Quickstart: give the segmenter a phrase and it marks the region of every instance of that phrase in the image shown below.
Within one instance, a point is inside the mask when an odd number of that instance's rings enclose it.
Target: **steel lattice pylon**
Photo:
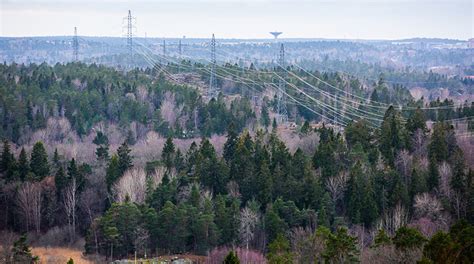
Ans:
[[[77,32],[77,27],[74,27],[74,31],[73,44],[73,53],[74,61],[78,61],[79,46]]]
[[[209,99],[216,98],[217,98],[218,94],[218,89],[217,89],[215,73],[216,63],[216,53],[215,55],[216,50],[216,46],[215,37],[213,33],[210,45],[211,49],[211,71],[209,85],[208,95]]]
[[[285,45],[281,44],[279,53],[278,60],[279,67],[278,67],[280,75],[283,77],[279,79],[277,98],[277,103],[278,123],[280,124],[288,122],[288,114],[286,106],[285,93],[284,94],[285,88],[285,79],[284,81],[285,73],[285,53],[284,46]]]
[[[126,33],[127,41],[127,46],[130,58],[130,65],[132,64],[133,58],[133,39],[132,41],[133,33],[133,28],[131,11],[129,10],[128,9],[127,24],[127,35]]]

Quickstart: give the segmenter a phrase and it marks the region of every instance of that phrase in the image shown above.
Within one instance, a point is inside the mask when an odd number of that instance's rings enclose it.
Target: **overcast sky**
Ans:
[[[474,13],[473,0],[301,0],[137,0],[133,1],[109,0],[0,0],[0,36],[37,36],[72,35],[73,27],[77,25],[79,35],[96,36],[122,36],[123,17],[125,17],[129,8],[136,19],[136,35],[154,37],[200,37],[207,38],[214,32],[217,38],[270,38],[269,31],[284,31],[283,38],[337,38],[360,39],[395,39],[415,37],[432,37],[466,39],[473,37]]]

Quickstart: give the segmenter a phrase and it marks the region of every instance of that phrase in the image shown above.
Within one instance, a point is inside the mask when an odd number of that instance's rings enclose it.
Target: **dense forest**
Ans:
[[[300,106],[289,105],[290,118],[299,126],[291,130],[284,128],[274,120],[275,97],[266,95],[258,108],[252,100],[252,93],[235,96],[236,86],[208,101],[203,97],[199,87],[171,82],[154,69],[136,69],[126,72],[102,66],[72,63],[53,65],[0,65],[0,137],[4,139],[0,159],[0,210],[1,262],[22,263],[36,261],[28,246],[76,246],[82,240],[84,254],[107,260],[184,253],[207,255],[211,264],[240,259],[241,263],[433,263],[472,263],[474,259],[474,166],[458,126],[473,128],[474,104],[467,102],[458,108],[450,100],[429,102],[415,101],[401,85],[389,85],[381,78],[369,88],[354,78],[349,79],[336,73],[314,72],[309,74],[288,66],[288,82],[302,89],[289,92],[293,97],[307,92],[322,101],[326,92],[336,98],[342,94],[334,87],[351,88],[351,93],[370,100],[369,104],[341,105],[328,101],[336,107],[361,110],[346,113],[348,122],[344,129],[322,121],[334,121],[337,114],[326,113],[326,120]],[[381,114],[379,123],[360,117],[356,113]],[[326,83],[322,90],[310,92],[310,83]],[[237,76],[254,76],[259,74],[249,67]],[[222,74],[232,69],[233,65],[225,65],[216,70]],[[301,144],[288,140],[287,133],[295,134]],[[225,86],[225,78],[218,77],[219,86]],[[263,87],[254,86],[256,91],[265,92]],[[270,79],[262,74],[259,79]]]

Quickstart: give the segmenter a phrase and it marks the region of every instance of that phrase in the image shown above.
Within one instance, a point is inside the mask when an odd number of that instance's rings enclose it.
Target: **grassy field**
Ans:
[[[38,256],[41,264],[64,264],[71,258],[73,259],[75,264],[84,264],[103,263],[107,262],[103,259],[98,261],[94,261],[89,258],[84,257],[81,250],[77,249],[70,248],[52,247],[31,247],[32,254]],[[170,263],[174,260],[180,260],[180,263],[205,263],[206,259],[206,256],[187,255],[171,255],[167,256],[163,256],[156,258],[145,260],[146,261],[140,260],[136,262],[140,263]],[[133,259],[123,260],[119,263],[134,263]]]
[[[49,264],[64,264],[71,258],[73,259],[75,264],[93,264],[94,262],[87,259],[83,257],[81,250],[68,248],[50,247],[47,248],[43,247],[32,247],[32,254],[38,256],[40,259],[40,263],[44,264],[48,263]]]

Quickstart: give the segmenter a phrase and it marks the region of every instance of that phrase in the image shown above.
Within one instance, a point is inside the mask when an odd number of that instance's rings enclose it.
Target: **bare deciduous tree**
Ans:
[[[92,225],[95,218],[99,215],[103,208],[103,199],[99,195],[99,190],[91,188],[88,188],[81,193],[80,198],[80,206],[82,210],[86,212],[87,216],[88,216],[90,225]],[[91,229],[92,233],[93,231],[95,246],[96,254],[98,254],[98,246],[99,248],[98,241],[97,230],[92,228]]]
[[[63,203],[67,218],[69,230],[70,230],[70,241],[71,243],[75,241],[76,227],[76,212],[78,199],[77,198],[77,191],[78,187],[75,178],[73,178],[71,182],[65,189],[63,195]]]
[[[399,172],[402,174],[405,184],[408,185],[410,181],[410,177],[412,168],[412,158],[409,152],[405,149],[398,152],[395,162],[395,164]]]
[[[135,240],[133,241],[135,249],[135,252],[136,250],[137,254],[144,255],[146,259],[146,249],[148,245],[149,237],[149,233],[147,229],[140,227],[138,227],[135,232]]]
[[[345,171],[341,171],[338,175],[331,177],[326,180],[326,187],[327,189],[331,194],[332,199],[335,204],[339,199],[341,199],[343,195],[347,185],[348,177],[348,173]]]
[[[384,229],[388,234],[393,235],[397,229],[407,224],[408,220],[408,213],[404,207],[400,204],[397,204],[393,209],[383,215],[376,224],[377,230]]]
[[[17,203],[25,219],[27,233],[29,231],[29,227],[33,224],[37,233],[40,233],[41,223],[42,187],[40,183],[25,182],[21,186],[18,191]]]
[[[18,235],[16,233],[4,230],[5,231],[0,231],[0,237],[3,239],[0,239],[0,262],[3,263],[13,263],[13,248],[14,242],[18,239]]]
[[[239,235],[243,244],[244,244],[247,250],[249,249],[249,243],[251,242],[254,237],[255,231],[255,229],[259,222],[259,214],[248,207],[246,207],[241,210],[240,216],[240,220]]]
[[[295,263],[317,263],[322,261],[322,254],[325,249],[325,242],[324,238],[315,234],[313,230],[310,228],[295,227],[290,232],[290,240],[293,251],[295,254]]]
[[[113,187],[113,192],[116,202],[124,202],[127,197],[134,203],[143,204],[145,200],[146,188],[146,174],[143,168],[134,168],[127,170],[124,174]]]
[[[442,210],[442,206],[440,201],[434,196],[429,194],[430,193],[423,193],[415,196],[414,200],[415,216],[419,218],[424,217],[431,218],[429,219],[434,219],[438,218]]]
[[[227,184],[227,190],[230,196],[235,198],[239,198],[241,195],[239,190],[239,186],[237,182],[235,181],[229,181]]]
[[[439,173],[439,180],[440,178],[439,186],[441,194],[446,197],[450,198],[451,196],[451,188],[450,184],[452,175],[452,171],[450,165],[446,162],[444,161],[443,163],[439,165],[438,169]]]
[[[163,119],[169,123],[170,127],[174,127],[176,120],[180,115],[183,107],[177,107],[174,93],[168,92],[166,92],[160,108],[160,112]]]
[[[412,137],[412,141],[413,153],[417,158],[425,157],[427,152],[426,150],[427,146],[427,138],[425,134],[422,129],[418,129],[413,135]]]

